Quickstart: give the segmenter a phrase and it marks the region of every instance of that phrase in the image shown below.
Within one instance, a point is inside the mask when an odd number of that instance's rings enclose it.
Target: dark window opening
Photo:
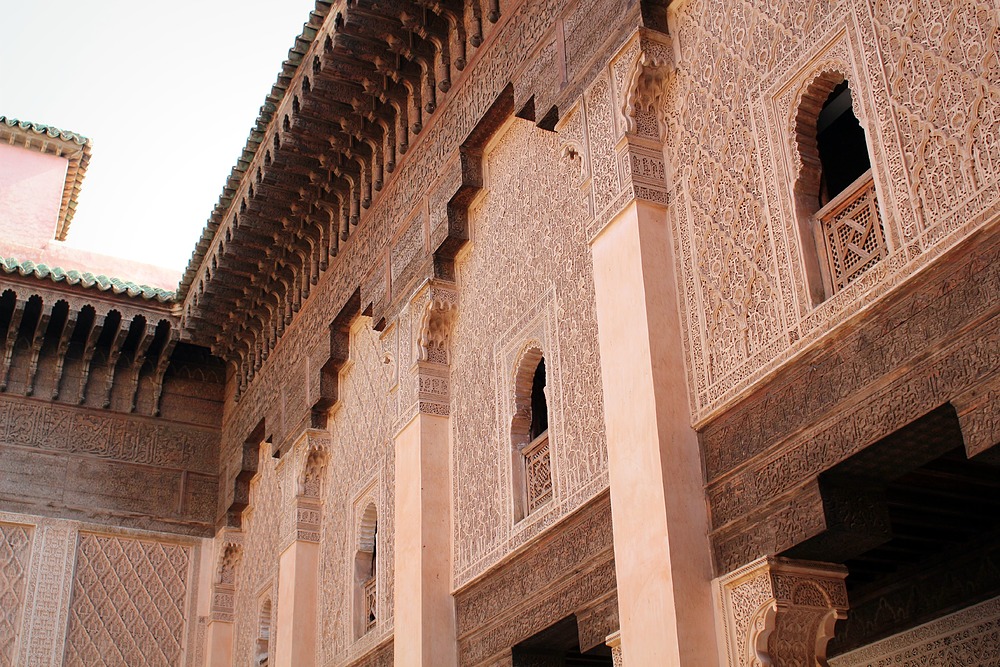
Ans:
[[[871,168],[864,130],[854,113],[852,95],[847,80],[835,88],[826,101],[817,119],[817,143],[821,165],[820,208],[829,202]]]
[[[531,424],[529,434],[529,440],[534,440],[548,429],[547,405],[544,390],[546,383],[545,363],[543,357],[539,362],[533,377],[531,396]]]

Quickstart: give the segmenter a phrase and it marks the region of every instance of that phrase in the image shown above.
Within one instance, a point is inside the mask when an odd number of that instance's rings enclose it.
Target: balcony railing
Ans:
[[[376,612],[376,581],[374,576],[365,582],[364,587],[365,615],[366,622],[365,629],[366,633],[375,627],[377,621]]]
[[[527,512],[532,512],[552,498],[552,483],[549,439],[546,431],[526,446],[522,452],[524,457],[526,490]]]
[[[889,254],[871,170],[870,169],[819,211],[814,216],[825,253],[826,268],[833,292],[839,292]]]

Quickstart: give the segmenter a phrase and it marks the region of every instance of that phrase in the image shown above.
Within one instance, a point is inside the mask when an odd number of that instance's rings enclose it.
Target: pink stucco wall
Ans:
[[[30,246],[39,246],[54,237],[68,165],[67,159],[16,146],[0,145],[0,241],[19,243]]]
[[[0,255],[23,262],[29,260],[38,264],[118,278],[140,284],[174,290],[179,283],[180,271],[111,256],[88,250],[77,248],[54,239],[63,192],[68,164],[66,159],[20,147],[0,144]]]

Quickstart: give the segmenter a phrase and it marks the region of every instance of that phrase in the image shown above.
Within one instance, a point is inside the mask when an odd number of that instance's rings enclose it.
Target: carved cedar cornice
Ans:
[[[180,335],[178,319],[166,305],[131,299],[87,298],[80,294],[28,283],[0,281],[0,392],[109,409],[120,412],[158,416],[166,373]],[[15,366],[24,372],[11,373]]]
[[[845,582],[847,571],[843,566],[771,557],[764,557],[716,580],[715,585],[724,625],[724,637],[729,667],[812,665],[826,665],[826,650],[837,620],[846,618],[848,603]]]
[[[476,47],[483,43],[484,22],[496,22],[501,16],[496,0],[414,2],[375,2],[363,0],[341,5],[318,2],[307,31],[296,45],[296,59],[289,61],[249,141],[180,286],[179,296],[183,299],[182,324],[187,335],[210,346],[234,366],[243,386],[250,381],[334,258],[361,218],[362,212],[376,202],[388,178],[438,107]]]

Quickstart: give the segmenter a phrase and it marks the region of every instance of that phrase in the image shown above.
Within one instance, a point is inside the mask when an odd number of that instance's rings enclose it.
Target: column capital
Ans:
[[[458,290],[454,283],[436,279],[425,281],[417,291],[413,300],[414,305],[418,305],[421,313],[420,324],[417,333],[417,361],[435,363],[445,365],[449,362],[448,345],[451,331],[458,309]]]
[[[665,129],[661,109],[666,107],[660,102],[676,69],[673,41],[670,35],[645,27],[639,26],[611,60],[611,70],[613,74],[619,109],[623,123],[622,130],[627,134],[650,137],[662,141]]]
[[[763,557],[716,580],[715,584],[722,614],[724,639],[730,667],[746,667],[826,664],[827,644],[833,636],[836,621],[847,618],[848,600],[845,582],[847,571],[842,565],[788,559],[777,557]]]
[[[209,622],[233,622],[235,613],[235,605],[236,587],[238,579],[238,569],[242,559],[243,549],[243,531],[226,529],[217,537],[218,555],[213,581],[211,605]]]
[[[410,301],[414,324],[412,331],[413,361],[408,377],[400,380],[410,382],[403,395],[407,397],[410,408],[404,413],[399,422],[401,429],[418,413],[446,417],[450,414],[450,336],[458,313],[459,301],[458,289],[454,283],[438,279],[429,279],[418,287]]]

